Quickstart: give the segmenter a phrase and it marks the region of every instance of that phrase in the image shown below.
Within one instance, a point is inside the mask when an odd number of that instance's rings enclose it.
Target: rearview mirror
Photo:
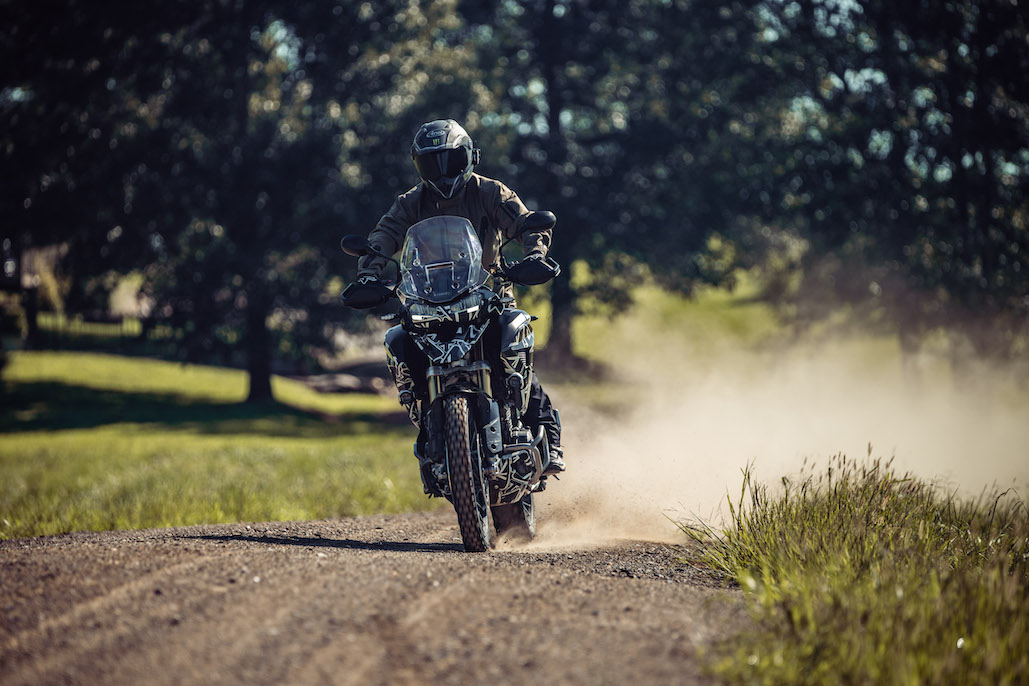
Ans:
[[[355,234],[345,235],[341,240],[340,247],[347,254],[356,257],[361,257],[374,253],[371,247],[366,236]]]
[[[556,223],[556,217],[554,213],[549,211],[533,211],[523,221],[517,235],[550,229],[554,227]]]

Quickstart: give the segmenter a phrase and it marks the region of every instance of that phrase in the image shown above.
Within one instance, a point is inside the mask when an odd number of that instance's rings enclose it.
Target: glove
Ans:
[[[506,271],[507,276],[513,281],[525,285],[536,285],[544,283],[554,278],[560,274],[560,266],[552,259],[545,256],[542,252],[533,250],[520,261],[510,266]]]
[[[357,309],[369,309],[383,304],[396,295],[393,291],[380,281],[375,275],[370,274],[358,275],[357,280],[346,288],[340,296],[341,301],[345,306]]]

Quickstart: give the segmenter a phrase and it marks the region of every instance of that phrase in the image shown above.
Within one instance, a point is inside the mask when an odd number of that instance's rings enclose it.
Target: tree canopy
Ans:
[[[1026,12],[1010,0],[893,3],[883,0],[584,1],[580,0],[284,3],[218,0],[161,3],[134,10],[71,0],[5,4],[0,9],[0,162],[4,176],[3,237],[14,245],[64,245],[61,268],[72,285],[68,307],[93,307],[105,299],[114,275],[140,271],[157,320],[179,332],[182,356],[248,366],[253,400],[269,397],[272,360],[310,363],[342,325],[360,326],[360,320],[335,305],[335,291],[353,267],[333,251],[340,234],[369,230],[394,197],[417,182],[409,157],[410,136],[421,122],[445,116],[461,120],[485,154],[480,171],[510,184],[531,206],[556,212],[555,257],[589,266],[589,280],[553,284],[553,349],[571,352],[570,318],[584,297],[625,307],[633,285],[646,276],[684,293],[702,284],[731,285],[740,267],[761,272],[766,295],[802,322],[817,321],[845,303],[860,321],[894,331],[911,347],[928,331],[944,328],[982,354],[1001,359],[1024,354],[1029,333],[1029,98]]]

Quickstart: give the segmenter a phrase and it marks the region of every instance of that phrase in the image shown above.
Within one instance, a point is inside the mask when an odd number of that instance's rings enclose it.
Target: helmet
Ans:
[[[480,151],[473,147],[471,138],[462,126],[452,119],[429,121],[420,127],[415,136],[412,147],[412,159],[422,181],[445,198],[451,198],[462,188],[471,176],[473,167],[480,159]]]

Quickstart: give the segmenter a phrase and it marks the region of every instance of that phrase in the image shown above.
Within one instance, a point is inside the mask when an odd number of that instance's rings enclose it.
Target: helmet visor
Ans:
[[[423,180],[432,182],[444,179],[453,179],[463,174],[470,163],[470,154],[467,148],[463,147],[450,149],[431,151],[414,157],[414,163],[419,175]]]

